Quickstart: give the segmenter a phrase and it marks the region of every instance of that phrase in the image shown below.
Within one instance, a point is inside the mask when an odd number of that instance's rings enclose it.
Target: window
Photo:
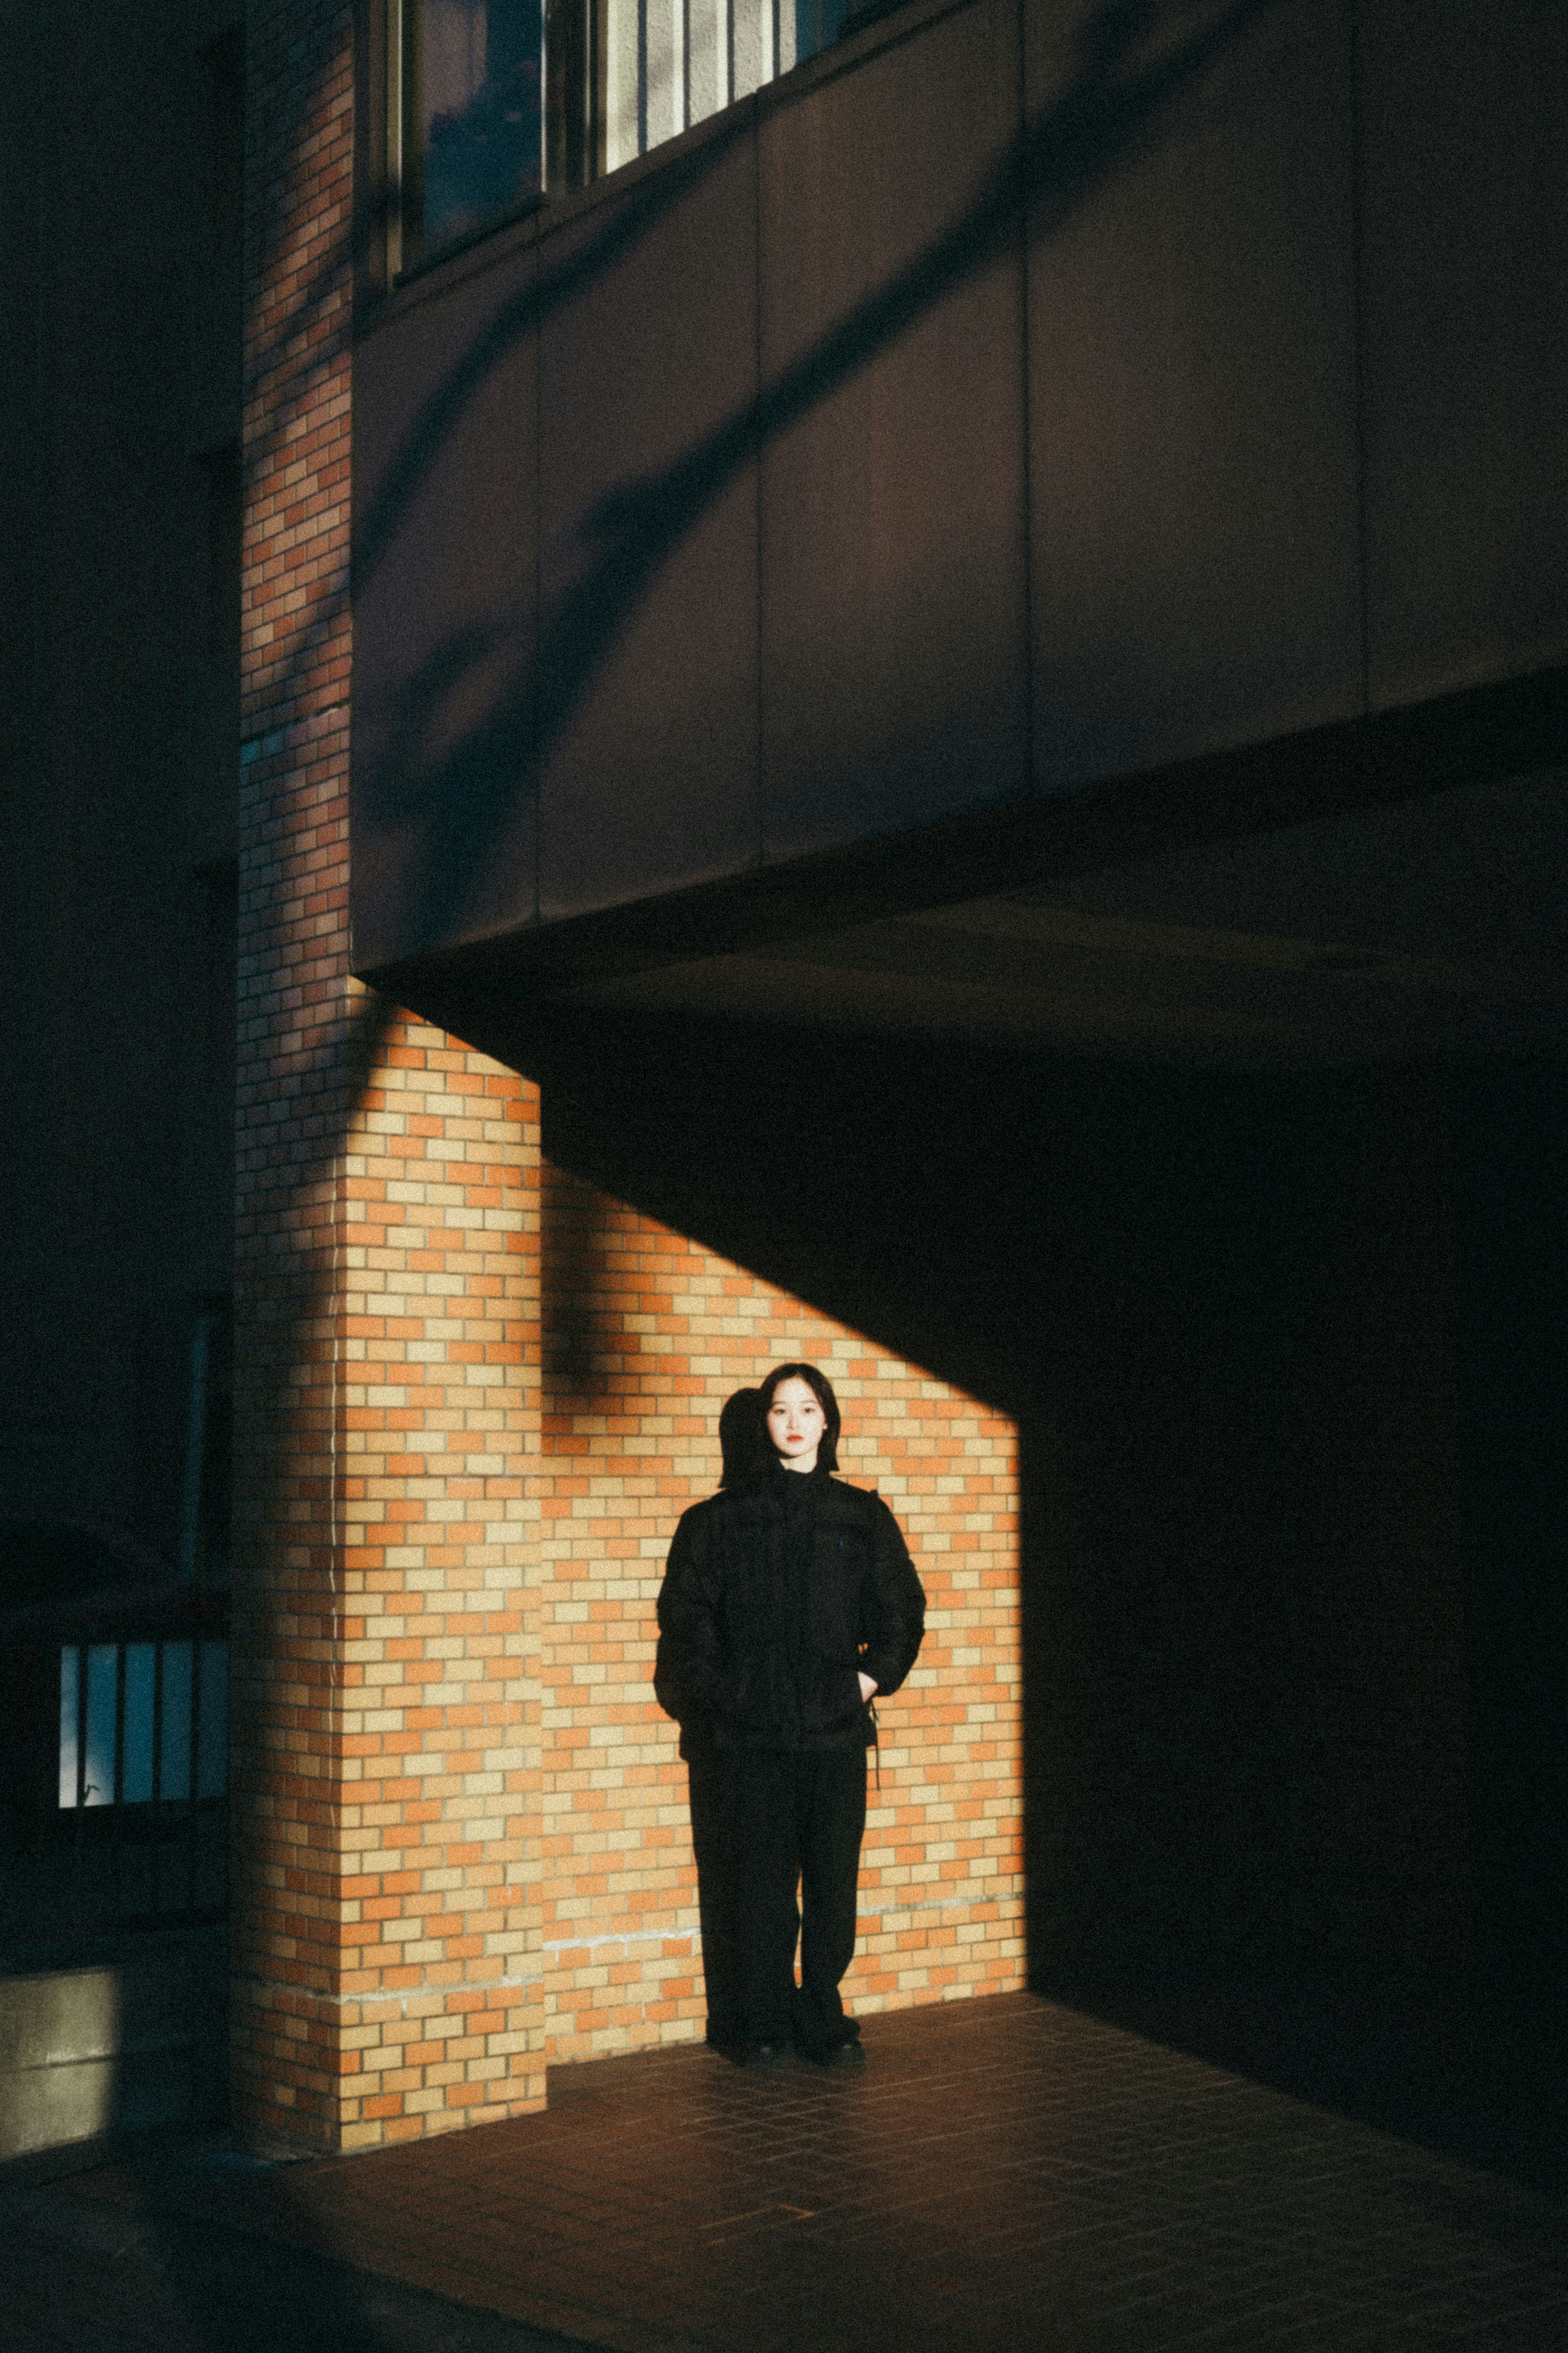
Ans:
[[[542,191],[579,188],[721,111],[839,38],[847,0],[388,0],[387,100],[388,267],[393,275],[442,248],[501,221]]]
[[[839,37],[845,14],[844,0],[550,0],[547,83],[550,185],[575,187],[640,155],[753,91]]]
[[[72,1644],[60,1650],[59,1808],[199,1801],[224,1795],[226,1786],[227,1645],[220,1641]]]
[[[422,255],[498,221],[539,193],[542,182],[541,0],[388,0],[388,176],[395,193],[390,264],[405,269]]]

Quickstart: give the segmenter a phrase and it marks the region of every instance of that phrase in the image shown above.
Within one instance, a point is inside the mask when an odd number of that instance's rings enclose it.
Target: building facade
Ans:
[[[910,1686],[888,1711],[851,1988],[861,2010],[1018,1986],[1336,1975],[1510,1999],[1556,1980],[1564,1668],[1555,1530],[1563,1490],[1563,340],[1551,327],[1568,234],[1555,166],[1563,36],[1546,10],[1374,0],[1133,8],[911,0],[832,12],[254,0],[244,14],[242,374],[211,558],[238,593],[230,831],[194,855],[153,832],[141,774],[100,759],[106,802],[164,878],[213,871],[235,892],[231,2052],[236,2116],[258,2135],[360,2148],[541,2105],[547,2068],[701,2034],[700,1916],[675,1731],[650,1696],[653,1602],[668,1535],[717,1476],[718,1408],[733,1389],[806,1354],[830,1368],[847,1412],[846,1472],[899,1512],[933,1605]],[[164,1480],[108,1501],[170,1545],[184,1388],[163,1400]],[[170,32],[171,73],[239,55],[227,20]],[[81,951],[34,958],[37,1001],[88,1004]],[[31,868],[58,807],[34,695]],[[81,1508],[70,1450],[26,1492]],[[178,893],[146,918],[157,987]],[[31,1227],[43,1303],[66,1253]]]

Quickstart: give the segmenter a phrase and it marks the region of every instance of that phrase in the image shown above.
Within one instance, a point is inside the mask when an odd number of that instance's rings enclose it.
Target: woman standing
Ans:
[[[871,1699],[898,1690],[916,1659],[923,1632],[924,1596],[896,1520],[879,1496],[834,1479],[840,1415],[830,1383],[814,1365],[779,1366],[763,1382],[757,1410],[766,1443],[759,1473],[688,1510],[677,1528],[659,1599],[656,1694],[669,1715],[711,1739],[720,1765],[734,1916],[743,2064],[777,2064],[795,2048],[821,2064],[856,2063],[861,2057],[858,2027],[845,2015],[838,1987],[854,1954],[859,1850],[866,1808],[866,1747],[877,1738]],[[798,1938],[802,1981],[794,1974]]]

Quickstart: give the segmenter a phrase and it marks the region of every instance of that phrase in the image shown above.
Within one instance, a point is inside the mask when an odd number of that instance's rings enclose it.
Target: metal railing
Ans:
[[[64,1808],[185,1802],[223,1796],[226,1788],[226,1643],[220,1641],[164,1641],[70,1644],[60,1651],[59,1806]]]
[[[0,1829],[0,1942],[10,1947],[94,1936],[129,1927],[168,1926],[222,1918],[226,1900],[227,1644],[222,1638],[127,1631],[113,1640],[26,1641],[14,1647],[6,1666],[10,1704],[4,1737],[6,1788]]]

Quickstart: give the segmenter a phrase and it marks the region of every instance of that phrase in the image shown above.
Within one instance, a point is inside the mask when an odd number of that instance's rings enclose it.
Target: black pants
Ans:
[[[826,1752],[727,1751],[724,1756],[725,1812],[734,1900],[734,1944],[744,2040],[795,2042],[809,2051],[826,2051],[858,2036],[844,2011],[838,1988],[855,1950],[858,1863],[866,1806],[866,1750],[858,1747]],[[794,1982],[797,1937],[801,1954],[801,1984]]]
[[[745,2042],[735,1935],[735,1902],[726,1812],[724,1754],[709,1741],[688,1735],[682,1742],[689,1769],[689,1799],[693,1848],[698,1874],[700,1937],[707,2009],[706,2040],[716,2049],[729,2050]]]

